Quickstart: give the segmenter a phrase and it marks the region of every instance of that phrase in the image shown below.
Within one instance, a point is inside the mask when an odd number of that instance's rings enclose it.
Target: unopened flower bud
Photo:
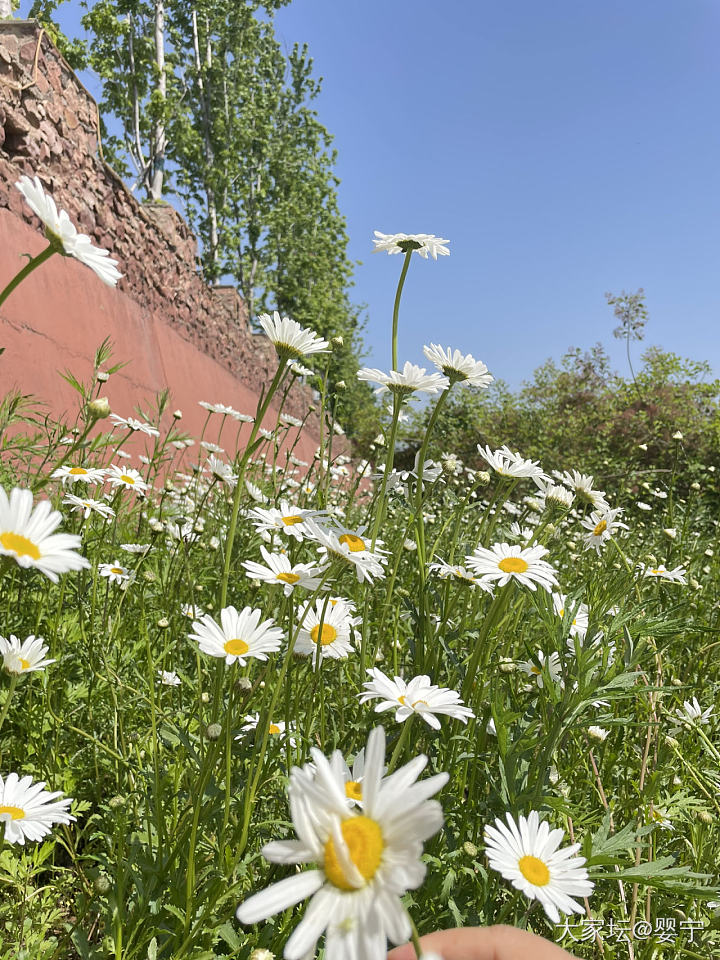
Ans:
[[[98,371],[96,375],[97,382],[106,382],[109,380],[110,374],[105,371]]]
[[[201,699],[203,703],[208,703],[210,699],[210,694],[206,691],[204,691],[201,696]]]
[[[499,663],[499,670],[504,673],[510,673],[514,672],[516,668],[516,664],[511,659],[507,658],[502,658]]]
[[[247,677],[239,677],[235,682],[235,688],[239,691],[244,692],[249,692],[252,688],[252,684],[251,680]]]
[[[102,419],[108,417],[110,414],[111,410],[108,399],[105,397],[99,397],[89,403],[87,407],[88,415],[93,419]]]
[[[262,948],[257,948],[252,950],[249,957],[249,960],[275,960],[275,955],[270,951],[266,949]]]
[[[104,875],[99,875],[94,881],[93,885],[96,892],[102,895],[108,893],[112,886],[110,879]]]
[[[475,476],[477,483],[481,486],[487,486],[490,482],[491,478],[489,472],[485,471],[478,471]]]
[[[341,380],[336,382],[335,387],[336,390],[345,390],[346,388],[346,384],[344,380]]]
[[[183,414],[181,410],[178,409],[174,411],[172,415],[174,419],[178,420],[182,419]]]
[[[690,486],[691,489],[695,491],[700,491],[701,489],[701,485],[697,482],[693,482]]]
[[[157,627],[161,629],[166,629],[169,625],[169,620],[164,617],[157,621]]]
[[[471,857],[476,857],[478,853],[478,849],[476,845],[469,841],[465,841],[463,844],[463,848],[467,855]]]
[[[671,679],[671,684],[674,686],[678,687],[683,685],[682,680],[676,677],[675,677]]]
[[[125,805],[125,798],[119,795],[116,795],[109,800],[108,804],[111,810],[116,811],[122,809]]]
[[[149,583],[154,583],[157,579],[155,574],[152,570],[146,569],[143,573],[144,580]]]
[[[697,811],[697,817],[700,821],[704,823],[709,824],[713,822],[713,816],[707,811],[702,809]]]
[[[679,744],[678,740],[673,737],[669,735],[664,736],[664,741],[666,745],[674,749],[678,748]]]
[[[213,741],[219,739],[222,733],[222,726],[218,723],[214,723],[209,725],[206,729],[206,735],[207,739]]]
[[[337,336],[332,338],[330,342],[333,347],[339,348],[344,345],[344,341],[342,336]]]
[[[672,437],[674,440],[678,440],[678,441],[683,439],[683,435],[681,431],[680,432],[679,430],[674,433]]]

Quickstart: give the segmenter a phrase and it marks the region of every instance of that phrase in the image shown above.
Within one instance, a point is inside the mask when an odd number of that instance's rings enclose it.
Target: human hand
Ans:
[[[553,943],[531,933],[507,925],[498,925],[493,927],[461,928],[440,931],[421,937],[420,942],[424,952],[439,955],[444,960],[576,960],[573,956]],[[388,955],[388,960],[415,960],[415,950],[411,943],[393,949]]]

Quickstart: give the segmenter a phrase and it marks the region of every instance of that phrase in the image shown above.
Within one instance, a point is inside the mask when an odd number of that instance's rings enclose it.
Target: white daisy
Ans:
[[[126,543],[124,544],[119,544],[121,549],[132,554],[143,554],[148,552],[151,548],[153,544],[146,544]]]
[[[318,552],[325,554],[329,558],[336,557],[354,566],[358,582],[372,582],[373,578],[384,578],[385,572],[382,565],[387,563],[386,552],[377,546],[383,541],[376,541],[375,550],[370,550],[371,540],[363,538],[363,528],[354,531],[341,527],[334,529],[322,527],[313,520],[308,520],[306,524],[306,535],[318,544]]]
[[[386,252],[392,254],[404,253],[408,250],[414,250],[425,259],[430,255],[436,260],[439,255],[449,255],[449,251],[445,245],[451,241],[426,234],[409,234],[399,233],[388,235],[375,230],[374,248],[373,252]]]
[[[560,660],[558,652],[553,652],[547,660],[545,655],[542,651],[538,650],[536,655],[537,663],[531,660],[523,662],[518,665],[520,670],[527,675],[535,677],[538,687],[542,689],[544,687],[543,672],[543,668],[547,668],[550,678],[553,683],[557,682],[560,678]]]
[[[211,454],[207,461],[207,468],[214,477],[221,482],[225,483],[233,489],[237,482],[237,476],[233,471],[231,465],[220,460]]]
[[[149,489],[150,485],[145,481],[137,470],[129,467],[123,467],[117,464],[114,464],[109,467],[109,471],[106,478],[114,487],[123,487],[135,490],[141,493]]]
[[[424,755],[418,757],[382,781],[386,737],[381,726],[369,734],[365,757],[362,812],[349,808],[342,775],[316,747],[311,750],[316,772],[293,767],[288,790],[290,810],[298,840],[272,841],[262,849],[267,861],[285,864],[318,864],[316,869],[293,874],[250,898],[238,907],[237,917],[242,924],[255,924],[312,896],[302,919],[285,945],[284,958],[291,960],[314,956],[318,939],[325,932],[325,960],[375,960],[385,956],[388,940],[397,944],[409,939],[410,924],[400,897],[421,885],[427,869],[421,859],[423,842],[439,830],[444,820],[439,802],[428,799],[444,786],[449,776],[442,772],[417,784],[416,779],[428,761]]]
[[[0,774],[0,823],[4,823],[4,837],[6,842],[24,845],[25,841],[39,841],[50,832],[55,823],[66,824],[77,819],[68,813],[67,809],[72,802],[72,798],[55,799],[63,795],[61,791],[51,792],[44,790],[45,782],[41,781],[33,784],[30,775],[20,779],[16,773],[10,773],[5,780]]]
[[[379,394],[389,391],[397,394],[402,398],[416,392],[423,392],[434,395],[448,388],[451,383],[447,377],[439,373],[426,374],[425,369],[406,361],[403,368],[402,372],[392,370],[387,374],[376,368],[362,368],[357,373],[357,378],[363,381],[368,381],[381,384],[375,392]]]
[[[281,318],[279,312],[275,310],[272,317],[268,314],[261,315],[258,319],[260,325],[275,347],[279,358],[285,360],[293,360],[328,350],[329,346],[328,342],[318,336],[312,331],[303,327],[295,321],[287,317]]]
[[[10,556],[22,567],[34,567],[54,582],[58,582],[58,574],[90,567],[89,560],[74,551],[82,545],[80,536],[73,534],[53,533],[62,521],[60,512],[52,510],[49,501],[42,501],[33,507],[32,491],[15,487],[8,498],[4,488],[0,485],[0,556]]]
[[[268,732],[272,738],[283,741],[287,738],[294,749],[296,746],[296,740],[291,735],[293,728],[286,730],[286,725],[284,721],[276,720],[278,721],[270,721],[268,725]],[[256,730],[258,726],[260,718],[260,714],[256,713],[253,715],[248,715],[244,717],[245,723],[240,729],[245,733]],[[235,737],[235,740],[242,740],[243,736],[241,734]]]
[[[117,261],[109,257],[106,249],[95,247],[88,236],[78,232],[65,210],[58,211],[53,198],[46,194],[38,177],[30,178],[24,174],[15,185],[22,194],[33,211],[44,224],[46,237],[58,252],[66,256],[72,256],[92,269],[105,284],[114,287],[122,276],[117,269]]]
[[[653,567],[640,563],[639,565],[642,577],[660,579],[667,582],[676,582],[684,585],[687,583],[686,576],[686,571],[682,566],[678,566],[668,571],[663,564]]]
[[[103,482],[105,478],[105,470],[100,468],[86,467],[78,465],[72,465],[67,464],[55,470],[51,475],[51,479],[61,479],[64,486],[67,482],[75,484],[78,480],[88,483],[96,483]]]
[[[279,508],[273,507],[263,508],[259,507],[251,509],[248,514],[248,518],[261,534],[270,534],[275,531],[279,531],[301,542],[307,534],[307,521],[315,517],[325,516],[327,511],[315,511],[296,507],[285,500],[281,500]]]
[[[177,686],[181,684],[181,680],[175,671],[171,671],[159,670],[157,671],[158,677],[158,683],[169,686]]]
[[[115,561],[112,563],[103,563],[98,566],[98,573],[102,576],[108,578],[110,583],[114,583],[121,584],[131,579],[131,571],[127,568]]]
[[[712,707],[707,708],[703,711],[696,697],[693,697],[692,701],[684,701],[683,709],[677,709],[677,714],[681,720],[694,722],[703,725],[709,724],[710,718],[714,711]]]
[[[483,447],[478,443],[477,449],[482,457],[492,468],[499,475],[511,478],[531,478],[536,481],[547,479],[539,463],[523,458],[519,453],[511,451],[506,445],[493,452],[489,446]]]
[[[49,648],[43,638],[32,635],[21,642],[16,636],[12,635],[7,639],[0,635],[0,653],[3,659],[3,666],[8,673],[17,675],[42,670],[48,665],[55,662],[55,659],[43,659],[48,652]]]
[[[583,519],[580,524],[590,533],[585,534],[583,538],[585,549],[594,549],[599,553],[602,546],[607,541],[620,529],[628,529],[627,525],[617,519],[622,512],[622,508],[609,508],[593,512],[590,516]]]
[[[488,372],[487,366],[481,361],[476,361],[472,355],[464,355],[458,350],[451,351],[449,347],[445,350],[440,345],[433,344],[422,348],[427,359],[434,364],[441,373],[448,377],[451,383],[457,382],[477,387],[487,388],[495,378]]]
[[[573,601],[572,606],[573,618],[570,626],[569,635],[572,637],[576,636],[583,640],[587,632],[589,620],[589,609],[587,605]],[[554,611],[560,619],[564,619],[566,610],[568,603],[567,598],[564,594],[553,593],[552,598]]]
[[[124,418],[116,414],[111,414],[110,418],[117,426],[124,426],[133,432],[140,432],[148,436],[159,437],[161,432],[149,424],[131,417]]]
[[[295,588],[300,587],[310,590],[315,590],[321,582],[317,574],[322,574],[324,567],[313,563],[302,563],[293,565],[285,554],[271,554],[261,545],[261,552],[267,566],[251,561],[242,562],[242,566],[246,569],[249,578],[263,581],[267,583],[283,585],[285,596],[289,596]]]
[[[224,658],[227,666],[237,661],[244,668],[247,658],[267,659],[267,655],[279,650],[283,632],[272,619],[260,620],[262,613],[260,609],[253,609],[247,606],[239,613],[233,605],[221,610],[221,627],[208,613],[191,625],[195,632],[189,638],[197,640],[201,651],[215,657]]]
[[[78,497],[73,494],[67,494],[63,500],[63,504],[70,506],[75,511],[83,512],[84,519],[88,519],[91,514],[97,514],[101,516],[105,519],[112,519],[115,515],[115,511],[106,503],[101,500],[91,499]]]
[[[302,624],[293,650],[295,654],[311,656],[314,670],[324,658],[343,659],[354,651],[351,639],[351,622],[346,608],[340,604],[332,605],[319,598],[314,604],[309,603],[299,608],[298,621]]]
[[[435,573],[442,579],[454,579],[462,583],[472,586],[477,586],[486,592],[490,593],[494,593],[494,587],[490,582],[484,581],[477,577],[464,566],[451,564],[443,561],[439,561],[428,564],[428,570]]]
[[[553,471],[553,475],[563,484],[573,490],[578,500],[591,506],[596,510],[604,510],[610,508],[605,499],[605,492],[593,488],[594,476],[580,473],[575,470],[571,471]]]
[[[507,826],[498,818],[494,826],[485,826],[486,853],[491,867],[531,899],[539,900],[549,919],[556,924],[560,922],[559,910],[566,914],[583,912],[584,908],[572,897],[588,897],[594,889],[594,883],[588,879],[587,871],[583,866],[586,858],[573,856],[581,846],[579,842],[561,851],[557,849],[565,834],[562,829],[550,830],[547,821],[540,822],[537,811],[531,811],[528,817],[520,816],[516,822],[510,813],[506,814]]]
[[[420,675],[407,682],[397,676],[392,680],[377,668],[371,668],[366,671],[374,679],[364,683],[364,692],[357,695],[362,703],[379,698],[381,702],[375,706],[375,712],[382,712],[391,709],[396,709],[395,718],[397,722],[403,722],[414,714],[419,714],[433,729],[440,729],[440,723],[434,714],[447,715],[466,724],[468,718],[474,717],[472,710],[464,705],[457,692],[431,684],[429,676]]]
[[[514,546],[507,543],[494,544],[490,549],[478,546],[472,555],[465,558],[468,566],[480,577],[488,581],[496,581],[500,588],[513,579],[535,591],[537,583],[550,592],[552,586],[558,586],[553,568],[543,558],[549,551],[541,545],[529,547],[520,545]]]

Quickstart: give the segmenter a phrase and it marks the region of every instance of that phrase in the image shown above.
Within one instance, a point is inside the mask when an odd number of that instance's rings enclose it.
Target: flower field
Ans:
[[[107,344],[100,346],[93,371],[75,371],[79,402],[76,422],[50,423],[17,394],[0,405],[0,956],[5,960],[212,960],[216,958],[381,960],[390,946],[445,927],[506,923],[534,931],[582,958],[704,958],[720,955],[718,671],[718,563],[713,470],[686,489],[675,488],[676,469],[651,478],[639,503],[622,481],[604,491],[578,462],[552,472],[507,445],[494,450],[477,437],[484,470],[470,469],[450,449],[436,462],[427,457],[436,419],[451,393],[489,388],[493,374],[472,354],[430,343],[426,369],[398,359],[401,294],[410,269],[441,270],[448,241],[429,235],[376,235],[376,251],[399,255],[399,282],[390,331],[392,370],[361,369],[385,403],[384,441],[378,463],[358,462],[332,452],[337,426],[321,389],[323,433],[312,464],[292,455],[302,423],[282,414],[280,399],[305,359],[334,347],[287,317],[264,315],[260,322],[277,353],[277,372],[264,389],[244,447],[233,442],[243,416],[228,397],[208,397],[203,436],[186,438],[163,397],[154,415],[112,413],[102,391],[114,372]],[[50,247],[0,294],[0,302],[50,255],[75,256],[112,286],[116,264],[82,237],[35,180],[17,184],[45,224]],[[413,470],[393,469],[399,423],[406,408],[423,394],[433,409]],[[675,438],[675,465],[682,458],[682,437]]]

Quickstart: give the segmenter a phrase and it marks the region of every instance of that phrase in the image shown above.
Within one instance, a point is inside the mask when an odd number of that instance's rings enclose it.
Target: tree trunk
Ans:
[[[166,129],[164,116],[154,122],[153,137],[153,172],[150,187],[151,198],[156,201],[162,198],[166,147]],[[155,60],[158,72],[157,89],[163,102],[164,108],[167,92],[167,78],[165,64],[165,15],[164,0],[155,0]]]
[[[0,20],[5,19],[9,19],[13,17],[12,0],[0,0]]]
[[[198,90],[202,108],[202,122],[206,171],[205,189],[209,230],[207,254],[209,261],[211,280],[214,284],[218,282],[216,274],[219,242],[218,231],[217,206],[215,194],[210,178],[209,172],[213,170],[215,160],[211,134],[211,121],[209,101],[209,93],[206,88],[200,51],[200,41],[197,20],[197,12],[193,9],[192,15],[193,45],[197,75]],[[208,37],[206,52],[206,66],[209,70],[212,60],[211,48]]]

